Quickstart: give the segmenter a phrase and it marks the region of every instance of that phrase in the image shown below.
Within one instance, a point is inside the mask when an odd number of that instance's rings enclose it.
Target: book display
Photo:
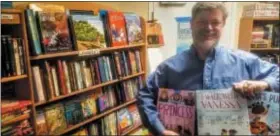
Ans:
[[[133,13],[129,13],[129,19],[125,18],[125,13],[110,9],[108,10],[97,7],[88,7],[84,9],[83,3],[69,5],[66,1],[65,3],[59,5],[39,3],[30,3],[25,5],[24,8],[17,10],[9,9],[1,10],[2,14],[1,25],[4,31],[1,42],[3,46],[2,55],[2,67],[1,77],[2,91],[2,111],[2,129],[1,134],[6,135],[11,135],[15,134],[24,135],[85,135],[89,134],[116,135],[126,135],[136,130],[141,128],[142,124],[136,105],[135,96],[146,78],[146,41],[145,22],[143,18]],[[14,130],[19,125],[27,125],[24,129],[18,130]],[[128,19],[131,25],[125,24]],[[10,101],[11,97],[17,98]],[[93,124],[100,124],[98,127]],[[91,15],[89,11],[93,11]]]

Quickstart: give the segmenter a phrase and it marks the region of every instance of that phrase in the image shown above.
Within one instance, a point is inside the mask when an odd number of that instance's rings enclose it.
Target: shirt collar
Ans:
[[[207,56],[206,60],[210,59],[208,60],[214,60],[218,54],[220,49],[220,46],[216,45],[215,44],[214,48],[211,49],[213,50],[211,50],[209,55]],[[196,58],[200,60],[200,58],[199,58],[195,48],[193,44],[192,43],[190,50],[191,54],[196,57]]]

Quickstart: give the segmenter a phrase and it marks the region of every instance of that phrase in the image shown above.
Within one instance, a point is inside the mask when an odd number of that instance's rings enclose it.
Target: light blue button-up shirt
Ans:
[[[279,66],[264,61],[252,54],[244,51],[238,50],[234,51],[218,46],[211,51],[205,61],[199,59],[193,46],[190,50],[185,51],[166,60],[157,67],[156,71],[151,74],[146,82],[146,87],[141,89],[138,93],[137,98],[137,103],[143,124],[155,135],[159,135],[165,129],[158,117],[158,113],[156,107],[156,103],[158,92],[158,88],[168,88],[182,90],[200,90],[230,88],[232,84],[244,80],[260,80],[265,81],[269,84],[272,91],[279,92]]]

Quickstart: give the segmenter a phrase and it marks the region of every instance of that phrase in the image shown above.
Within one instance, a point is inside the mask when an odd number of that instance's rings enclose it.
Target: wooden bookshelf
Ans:
[[[136,99],[134,99],[130,101],[118,106],[106,111],[91,118],[84,121],[69,128],[68,128],[58,135],[63,135],[71,131],[87,124],[103,117],[111,113],[115,112],[136,102]]]
[[[79,53],[79,51],[72,51],[70,52],[66,52],[54,53],[41,55],[35,56],[30,57],[30,60],[34,60],[49,59],[60,57],[75,56],[77,56]],[[107,52],[110,52],[119,50],[123,50],[128,49],[141,47],[145,45],[143,42],[142,44],[132,45],[130,45],[118,47],[101,48],[100,50],[100,54]],[[98,56],[100,55],[96,55],[94,56]]]
[[[112,53],[115,51],[133,50],[135,49],[139,50],[142,68],[142,71],[128,76],[122,77],[118,77],[118,79],[113,80],[74,91],[69,94],[60,96],[53,99],[42,102],[35,102],[35,93],[36,89],[34,88],[32,68],[33,65],[36,65],[46,60],[54,61],[61,58],[68,60],[73,58],[74,59],[79,59],[79,51],[60,52],[56,53],[44,54],[36,56],[31,56],[29,51],[30,45],[28,45],[26,28],[23,11],[27,8],[29,3],[42,3],[40,2],[28,2],[20,4],[16,4],[20,10],[2,10],[2,13],[6,12],[13,13],[20,13],[20,25],[22,25],[22,36],[24,40],[26,59],[25,58],[26,68],[27,74],[22,77],[13,77],[16,79],[10,78],[2,78],[1,83],[12,81],[22,81],[18,79],[26,80],[27,81],[18,85],[19,91],[20,89],[29,90],[26,92],[21,91],[21,95],[26,95],[32,102],[31,108],[32,112],[28,118],[32,121],[32,125],[35,131],[35,135],[37,135],[36,120],[37,111],[43,108],[52,104],[59,103],[70,98],[77,97],[86,93],[94,90],[100,88],[118,83],[134,78],[139,77],[144,81],[146,78],[146,52],[147,48],[146,31],[147,30],[143,29],[144,42],[142,43],[124,46],[119,47],[115,47],[103,48],[99,49],[100,54],[96,54],[91,56],[85,56],[88,58],[92,57],[96,57],[106,53]],[[60,135],[63,135],[92,122],[120,109],[132,104],[136,104],[136,100],[134,98],[133,100],[125,103],[94,116],[92,118],[82,121],[82,122],[64,130]],[[99,9],[112,9],[114,8],[102,7],[98,6],[100,5],[95,5],[90,2],[59,2],[55,3],[51,2],[41,2],[46,3],[58,5],[62,5],[66,8],[72,10],[92,10],[96,14]],[[142,23],[142,28],[146,28],[146,23]],[[142,17],[140,22],[146,22]],[[15,32],[19,32],[16,29]]]
[[[23,48],[23,52],[24,56],[19,59],[24,59],[24,65],[25,73],[21,75],[18,76],[6,77],[1,78],[1,87],[3,91],[6,86],[6,83],[13,84],[15,87],[15,95],[12,99],[19,100],[29,100],[31,101],[31,105],[27,106],[28,110],[32,111],[28,114],[24,114],[11,120],[7,121],[1,123],[3,127],[9,125],[11,125],[20,121],[27,119],[30,121],[30,125],[34,128],[35,127],[33,118],[34,112],[33,104],[34,104],[32,88],[32,84],[31,83],[32,79],[30,73],[30,64],[28,60],[29,60],[29,51],[27,41],[25,18],[23,10],[15,9],[1,9],[1,25],[2,31],[1,36],[4,35],[9,35],[13,38],[20,38],[22,42],[21,43]],[[2,95],[3,97],[4,93],[5,92],[1,91]]]
[[[56,102],[63,99],[78,95],[83,93],[88,92],[92,90],[96,89],[110,85],[126,80],[139,76],[143,75],[144,73],[145,72],[140,72],[142,73],[139,73],[132,75],[124,77],[123,78],[118,80],[119,79],[109,81],[107,82],[96,85],[86,88],[79,90],[77,90],[69,94],[56,97],[55,98],[44,102],[40,102],[35,104],[36,107],[46,105],[51,103]]]
[[[18,121],[23,121],[23,120],[31,118],[30,117],[30,115],[28,114],[24,114],[18,117],[15,117],[14,119],[7,121],[1,123],[2,127],[15,123],[20,122]]]
[[[135,126],[122,133],[121,135],[128,135],[133,132],[137,130],[141,127],[142,127],[142,124],[139,124]]]
[[[28,77],[25,73],[24,75],[17,76],[7,77],[1,78],[1,83],[4,83],[18,80],[24,79]]]
[[[148,45],[147,48],[159,48],[165,46],[162,44],[150,44],[152,45]]]

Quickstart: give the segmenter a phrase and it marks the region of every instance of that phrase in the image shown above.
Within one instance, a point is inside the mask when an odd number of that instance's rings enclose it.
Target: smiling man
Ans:
[[[172,131],[165,129],[159,119],[156,107],[156,103],[158,95],[158,88],[165,88],[185,90],[196,90],[219,89],[232,87],[242,95],[246,97],[252,97],[257,92],[268,90],[279,92],[279,66],[263,61],[256,56],[244,51],[232,51],[217,45],[222,34],[223,28],[226,22],[227,15],[227,11],[222,3],[208,2],[199,2],[192,8],[192,18],[191,25],[193,40],[193,44],[191,49],[183,52],[166,60],[157,67],[156,71],[151,74],[146,82],[146,87],[139,90],[137,97],[138,108],[144,125],[155,135],[179,135]]]

